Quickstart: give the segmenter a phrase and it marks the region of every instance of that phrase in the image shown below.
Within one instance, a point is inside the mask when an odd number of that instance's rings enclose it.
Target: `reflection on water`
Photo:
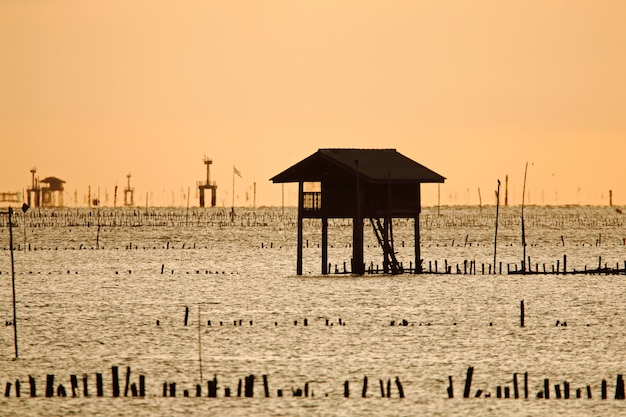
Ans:
[[[613,400],[617,374],[624,373],[624,275],[480,275],[440,274],[385,276],[319,275],[321,228],[315,221],[305,221],[304,276],[295,276],[296,236],[294,210],[241,211],[233,224],[219,209],[174,210],[160,209],[132,223],[112,223],[113,212],[92,213],[89,225],[77,221],[89,217],[89,211],[76,211],[58,212],[31,217],[25,240],[22,222],[14,231],[21,250],[15,253],[17,305],[20,359],[13,360],[13,327],[0,327],[0,383],[22,381],[22,398],[0,398],[1,415],[177,415],[213,412],[226,415],[415,415],[605,415],[623,412],[623,402]],[[609,208],[529,208],[525,212],[527,251],[532,263],[552,265],[567,255],[568,269],[624,264],[626,229],[621,215]],[[422,255],[425,264],[463,264],[464,259],[487,265],[493,262],[495,215],[490,208],[445,208],[438,217],[436,208],[422,212]],[[55,381],[70,388],[70,375],[88,374],[91,392],[95,393],[95,373],[104,374],[105,398],[28,399],[28,375],[36,378],[40,398],[45,392],[46,374],[55,374]],[[522,256],[519,209],[504,208],[498,232],[498,262],[520,264]],[[350,264],[351,224],[339,219],[329,225],[329,261],[342,267]],[[11,285],[7,227],[0,227],[0,318],[12,320]],[[119,366],[123,392],[125,367],[131,366],[131,382],[145,374],[147,398],[111,399],[111,366]],[[512,386],[513,373],[529,373],[530,400],[495,400],[496,386]],[[413,255],[413,223],[400,220],[393,224],[398,259],[408,265]],[[553,384],[571,383],[571,401],[534,399],[546,377]],[[239,379],[256,374],[255,398],[222,398],[226,386],[236,395]],[[468,366],[474,366],[472,394],[480,389],[494,398],[461,399]],[[366,234],[365,262],[383,263],[373,232]],[[207,380],[218,377],[219,398],[207,398]],[[162,398],[163,382],[177,383],[177,398]],[[575,390],[591,385],[593,400],[575,400]],[[379,381],[392,381],[391,398],[380,398]],[[195,385],[201,382],[204,399],[182,398],[183,389],[195,394]],[[314,397],[297,398],[290,393],[308,383]],[[610,401],[600,401],[601,379],[608,380]],[[268,375],[271,399],[263,398],[263,374]],[[525,301],[525,328],[519,327],[520,299]],[[454,380],[455,399],[447,399],[448,375]],[[406,398],[398,399],[395,377],[401,380]],[[364,376],[368,376],[367,398],[361,398]],[[349,380],[351,397],[344,399],[344,382]],[[189,308],[188,325],[184,327],[185,307]],[[285,391],[285,397],[275,397],[278,389]]]

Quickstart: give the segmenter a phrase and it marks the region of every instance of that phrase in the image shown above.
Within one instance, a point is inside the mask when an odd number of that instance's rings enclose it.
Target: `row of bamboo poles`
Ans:
[[[226,226],[230,225],[247,226],[297,225],[297,209],[291,208],[286,210],[274,209],[235,209],[234,214],[232,210],[224,208],[216,209],[134,209],[118,208],[86,209],[43,209],[22,213],[15,211],[13,222],[18,227],[26,224],[28,228],[51,227],[90,227],[98,225],[108,227],[167,226]],[[526,213],[523,220],[526,226],[538,228],[563,229],[570,227],[598,228],[603,227],[624,227],[624,217],[618,213],[583,213]],[[492,213],[471,214],[467,213],[449,213],[443,214],[429,213],[425,208],[420,217],[421,229],[460,228],[474,227],[492,228],[496,215]],[[519,227],[523,221],[518,213],[498,213],[498,221],[501,227]],[[329,219],[329,226],[351,226],[352,219]],[[412,219],[397,218],[393,220],[396,226],[412,226]],[[6,216],[0,215],[0,227],[8,227]],[[309,223],[316,225],[320,219],[306,219]]]
[[[80,378],[76,375],[70,375],[69,386],[59,383],[54,374],[47,374],[44,394],[45,398],[58,397],[89,397],[94,395],[90,388],[90,375],[86,373]],[[108,387],[111,397],[141,397],[152,396],[146,392],[146,379],[144,375],[139,375],[138,381],[131,381],[131,367],[126,367],[123,390],[118,366],[111,366],[111,383]],[[235,388],[228,386],[221,387],[222,393],[221,397],[239,397],[252,398],[255,394],[255,375],[252,374],[239,379]],[[18,379],[6,382],[4,396],[19,398],[23,396],[38,397],[37,382],[34,376],[28,375],[28,392],[22,392],[24,383]],[[206,381],[207,388],[204,395],[201,383],[193,385],[191,389],[182,389],[182,397],[191,397],[189,396],[215,398],[219,396],[218,378],[215,374],[212,379]],[[314,397],[315,393],[311,387],[311,383],[307,381],[302,387],[280,388],[276,390],[276,397],[281,397],[290,392],[293,397]],[[162,385],[162,397],[176,397],[180,391],[176,382],[165,381]],[[105,397],[105,385],[102,373],[95,373],[95,380],[95,397]],[[380,397],[385,398],[392,398],[392,384],[389,378],[385,384],[383,379],[379,379]],[[263,396],[267,398],[272,397],[267,374],[262,375]],[[396,376],[395,381],[399,398],[405,398],[404,390],[400,379]],[[368,387],[368,377],[364,376],[361,392],[361,397],[366,399]],[[350,397],[350,381],[346,380],[343,384],[343,397]]]
[[[522,374],[514,373],[509,384],[495,386],[495,393],[486,389],[478,389],[473,393],[471,388],[473,380],[474,368],[470,366],[467,370],[463,393],[463,399],[475,398],[522,399],[528,399],[534,396],[536,399],[571,399],[572,385],[567,379],[561,384],[557,383],[552,386],[549,378],[544,378],[542,388],[533,395],[529,389],[529,373],[525,372]],[[614,397],[615,400],[622,400],[626,399],[625,392],[625,386],[622,374],[618,374],[616,378]],[[589,383],[584,385],[574,388],[574,395],[576,399],[581,399],[584,395],[588,399],[593,399],[592,387]],[[609,387],[606,379],[602,379],[600,386],[600,397],[603,401],[609,398]],[[453,376],[448,377],[449,384],[447,388],[448,399],[454,398],[454,393]]]

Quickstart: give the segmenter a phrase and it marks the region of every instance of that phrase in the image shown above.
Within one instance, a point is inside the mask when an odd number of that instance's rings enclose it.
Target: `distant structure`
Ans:
[[[48,177],[40,181],[36,175],[36,169],[35,167],[31,169],[31,185],[27,190],[27,204],[32,207],[63,207],[64,204],[63,199],[64,185],[65,181],[55,177]]]
[[[134,206],[134,188],[132,188],[130,183],[131,173],[127,174],[127,186],[124,190],[124,206]]]
[[[199,193],[199,203],[200,207],[205,207],[205,190],[211,190],[211,207],[216,207],[216,194],[217,186],[215,181],[211,184],[210,177],[210,166],[212,163],[212,159],[205,157],[203,158],[203,162],[206,166],[206,182],[200,181],[197,182]]]
[[[19,203],[20,201],[20,192],[0,192],[0,202]]]
[[[303,218],[321,219],[322,232],[321,255],[321,274],[328,274],[328,218],[352,218],[353,236],[352,274],[361,275],[365,273],[363,249],[363,220],[368,217],[384,254],[383,265],[385,273],[397,274],[403,272],[394,252],[392,218],[413,218],[415,234],[415,273],[421,273],[419,214],[421,210],[421,194],[420,187],[422,183],[443,183],[445,178],[392,149],[320,149],[315,153],[270,179],[275,183],[297,182],[299,186],[298,197],[297,274],[302,275],[303,235]],[[305,183],[313,190],[305,192]]]
[[[38,182],[38,177],[36,177],[36,167],[34,167],[30,170],[32,179],[31,182],[31,186],[27,190],[27,204],[32,207],[40,207],[40,190]]]

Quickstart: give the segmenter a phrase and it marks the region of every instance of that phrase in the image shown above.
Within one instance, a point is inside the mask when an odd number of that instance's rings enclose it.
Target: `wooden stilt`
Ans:
[[[302,275],[303,247],[303,220],[302,216],[303,212],[303,182],[299,182],[298,201],[297,241],[297,260],[296,271],[297,275]]]
[[[322,219],[322,246],[321,251],[322,259],[321,261],[322,265],[322,269],[321,274],[325,275],[329,273],[328,266],[328,220],[325,216]]]

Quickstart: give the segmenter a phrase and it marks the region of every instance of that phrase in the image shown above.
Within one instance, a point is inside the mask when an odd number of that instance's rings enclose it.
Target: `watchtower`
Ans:
[[[134,188],[132,188],[130,183],[131,173],[127,174],[127,186],[124,190],[124,206],[133,206],[134,204]]]
[[[212,184],[210,181],[210,166],[212,163],[212,159],[205,157],[203,158],[203,162],[206,166],[206,182],[200,181],[197,182],[199,193],[199,203],[200,207],[205,207],[205,190],[211,190],[211,207],[215,207],[216,203],[216,192],[217,186],[215,180]]]

